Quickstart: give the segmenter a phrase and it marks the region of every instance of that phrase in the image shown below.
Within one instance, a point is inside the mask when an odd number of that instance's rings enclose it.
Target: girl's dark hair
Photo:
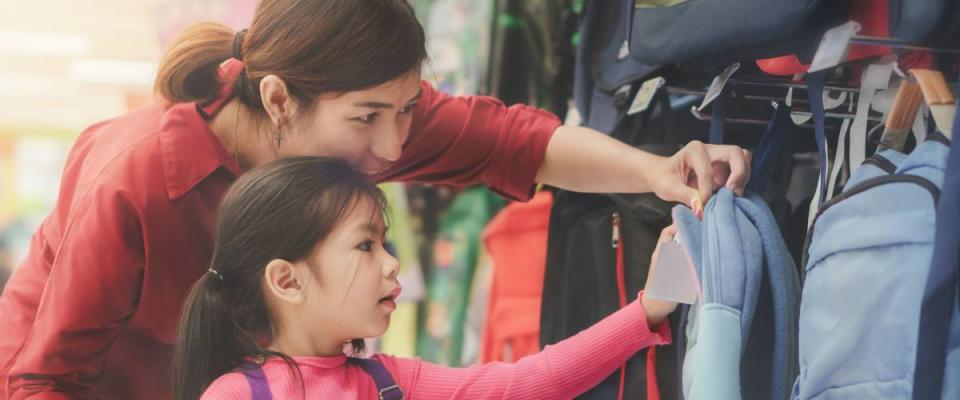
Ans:
[[[305,259],[345,216],[363,199],[371,199],[381,214],[387,209],[383,193],[363,174],[354,170],[340,160],[315,157],[300,157],[279,160],[254,169],[240,177],[225,196],[219,211],[214,252],[210,267],[214,272],[205,273],[193,287],[187,299],[180,323],[173,364],[174,394],[177,400],[196,399],[219,376],[243,366],[250,359],[262,362],[271,357],[281,357],[299,374],[291,357],[265,349],[265,345],[272,341],[273,332],[261,285],[266,265],[275,258],[293,261]],[[350,341],[354,352],[363,352],[363,340],[357,339]]]
[[[238,84],[237,93],[244,104],[261,112],[259,86],[262,77],[273,74],[284,80],[290,93],[300,102],[308,106],[321,94],[352,91],[376,86],[394,79],[417,68],[426,57],[424,31],[407,0],[262,0],[258,6],[252,24],[242,38],[239,50],[246,69]],[[201,23],[190,26],[180,34],[162,58],[155,83],[155,91],[171,102],[205,101],[215,98],[221,86],[218,76],[218,65],[233,56],[235,32],[225,25],[214,23]]]

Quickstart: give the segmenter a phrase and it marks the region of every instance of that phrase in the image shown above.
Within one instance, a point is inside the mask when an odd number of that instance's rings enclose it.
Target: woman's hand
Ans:
[[[671,157],[663,157],[632,147],[604,134],[585,127],[559,126],[550,140],[543,163],[537,173],[537,182],[568,190],[589,193],[640,193],[653,192],[663,199],[693,205],[693,198],[699,195],[704,205],[714,190],[725,185],[738,194],[742,194],[750,174],[750,153],[736,146],[728,145],[707,145],[697,141],[690,143]]]
[[[700,196],[701,204],[705,204],[715,189],[725,186],[738,195],[742,195],[750,176],[751,152],[732,145],[710,145],[694,140],[668,159],[661,159],[648,170],[647,180],[655,194],[664,200],[680,202],[694,207],[697,202],[696,197]]]
[[[672,312],[676,309],[677,303],[668,301],[651,299],[644,294],[640,299],[646,315],[648,326],[652,327],[658,324]],[[675,224],[662,230],[656,249],[653,254],[650,265],[646,282],[650,285],[650,279],[657,264],[659,253],[661,243],[672,241],[677,232]]]

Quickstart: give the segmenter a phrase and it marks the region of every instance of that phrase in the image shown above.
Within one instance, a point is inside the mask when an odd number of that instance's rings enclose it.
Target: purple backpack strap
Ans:
[[[347,361],[360,367],[373,379],[378,390],[379,400],[403,400],[404,394],[401,388],[395,383],[394,379],[379,360],[368,358],[356,358],[350,357]],[[266,377],[260,365],[255,363],[249,363],[242,367],[241,372],[245,377],[251,390],[252,400],[272,400],[272,394],[269,388]]]
[[[380,400],[401,400],[405,397],[402,389],[395,383],[394,379],[379,360],[371,358],[359,358],[349,357],[347,361],[361,368],[373,379],[378,390]]]
[[[252,400],[272,400],[272,394],[270,391],[265,374],[260,365],[255,363],[248,363],[241,368],[241,372],[245,377],[251,390]]]

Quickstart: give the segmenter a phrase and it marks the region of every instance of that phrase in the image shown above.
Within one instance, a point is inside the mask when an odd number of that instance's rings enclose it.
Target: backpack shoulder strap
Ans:
[[[347,360],[352,364],[356,365],[363,369],[374,381],[378,390],[378,395],[380,400],[401,400],[405,397],[402,390],[395,382],[393,378],[380,361],[372,358],[365,359],[351,357]],[[251,390],[252,400],[273,400],[267,381],[266,377],[260,365],[255,363],[247,363],[240,372],[244,375]]]
[[[251,390],[252,400],[273,400],[264,372],[259,364],[250,362],[246,364],[242,367],[240,372],[244,375]]]
[[[364,358],[348,357],[348,362],[358,366],[364,370],[374,381],[377,387],[380,400],[401,400],[405,397],[403,391],[398,385],[382,363],[378,360],[373,358]]]

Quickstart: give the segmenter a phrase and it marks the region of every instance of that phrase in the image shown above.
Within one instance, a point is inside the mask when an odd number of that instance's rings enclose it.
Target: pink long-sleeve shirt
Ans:
[[[450,368],[415,359],[401,358],[380,354],[372,356],[381,361],[402,389],[406,399],[554,399],[573,398],[596,385],[638,351],[648,346],[668,344],[671,336],[668,324],[664,321],[653,331],[648,327],[643,309],[639,301],[634,302],[580,333],[511,364],[496,362],[464,368]],[[271,359],[262,366],[274,399],[377,399],[377,390],[372,378],[359,367],[346,362],[347,356],[329,357],[294,357],[303,375],[303,387],[286,363],[279,359]],[[243,400],[252,398],[250,386],[240,372],[231,372],[220,377],[209,386],[201,398],[205,400]]]

